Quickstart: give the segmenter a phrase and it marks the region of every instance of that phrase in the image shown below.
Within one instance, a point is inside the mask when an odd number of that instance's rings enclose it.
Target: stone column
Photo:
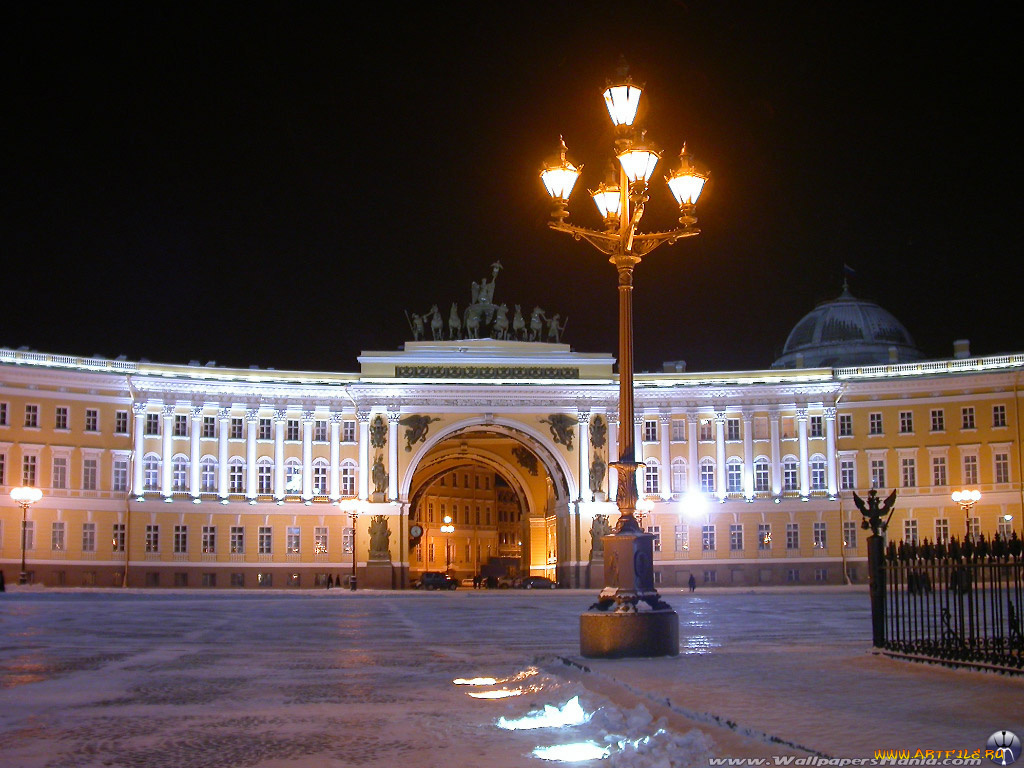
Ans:
[[[387,415],[388,419],[388,499],[394,502],[398,497],[399,467],[398,423],[401,416],[400,412],[390,410]]]
[[[313,497],[312,468],[312,440],[314,428],[314,411],[302,411],[302,500],[311,501]]]
[[[190,431],[190,467],[189,488],[191,496],[195,499],[200,497],[200,462],[201,456],[200,447],[203,407],[192,407]]]
[[[637,467],[636,474],[636,486],[638,490],[638,498],[645,498],[645,471],[646,473],[643,438],[643,427],[644,417],[641,413],[640,415],[634,415],[634,428],[633,440],[635,460],[641,465]]]
[[[274,497],[278,500],[284,500],[286,493],[286,485],[284,451],[285,428],[287,419],[285,410],[274,410]]]
[[[145,425],[146,403],[135,403],[132,407],[134,419],[134,442],[133,493],[137,497],[142,498],[144,494],[144,465],[145,443]]]
[[[833,407],[825,407],[824,412],[826,431],[827,475],[826,479],[829,496],[834,498],[838,493],[836,457],[836,419],[837,409]]]
[[[218,412],[219,425],[218,446],[218,496],[222,499],[227,499],[230,491],[229,482],[229,471],[228,463],[229,455],[230,415],[230,408],[221,408]]]
[[[357,418],[359,423],[358,446],[358,458],[357,495],[360,500],[366,501],[369,496],[369,479],[370,473],[369,450],[369,434],[370,412],[357,412]]]
[[[780,415],[777,410],[773,410],[770,414],[771,471],[771,486],[773,495],[777,497],[782,494],[783,484],[781,457],[780,424]]]
[[[700,477],[698,431],[699,427],[699,414],[695,411],[687,411],[688,462],[689,466],[688,485],[690,493],[700,493]]]
[[[579,483],[579,501],[590,501],[592,497],[591,493],[589,473],[590,449],[590,438],[589,431],[590,413],[586,411],[579,411],[577,415],[579,436],[578,443],[579,454],[578,459]]]
[[[744,411],[742,417],[744,461],[743,472],[743,488],[745,497],[749,500],[754,498],[754,477],[753,454],[753,417],[750,412]]]
[[[808,417],[806,408],[798,408],[796,412],[798,431],[799,455],[799,474],[800,496],[805,499],[810,497],[810,479],[808,449]]]
[[[259,409],[247,409],[245,414],[246,424],[246,487],[245,494],[248,499],[255,499],[258,491],[257,482],[257,469],[256,462],[257,454],[256,445],[259,415]]]
[[[343,417],[341,412],[331,412],[330,417],[330,467],[329,471],[330,499],[334,501],[340,499],[340,430]]]
[[[610,466],[613,461],[617,460],[618,454],[618,413],[611,413],[607,415],[608,427],[608,444],[609,448],[608,457],[608,461],[609,467],[607,471],[607,476],[608,500],[614,502],[617,497],[617,474]]]
[[[661,498],[668,500],[672,498],[671,475],[671,414],[663,413],[659,415],[660,427],[661,471]]]
[[[715,410],[716,461],[716,494],[719,498],[724,500],[727,496],[726,471],[726,457],[725,434],[726,419],[725,412]]]
[[[173,495],[172,486],[173,431],[175,405],[163,405],[162,410],[162,434],[161,495],[165,498],[169,498]]]

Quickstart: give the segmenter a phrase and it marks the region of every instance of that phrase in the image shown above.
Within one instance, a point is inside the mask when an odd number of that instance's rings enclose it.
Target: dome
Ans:
[[[876,365],[920,360],[924,359],[906,328],[890,313],[875,303],[852,296],[844,282],[843,293],[836,299],[820,303],[797,323],[787,338],[782,356],[773,363],[772,368],[829,367]]]

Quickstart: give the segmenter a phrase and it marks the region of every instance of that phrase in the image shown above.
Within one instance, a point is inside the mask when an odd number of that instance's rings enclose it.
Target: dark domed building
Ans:
[[[922,360],[924,356],[916,346],[909,332],[892,314],[873,302],[852,297],[845,282],[841,295],[835,299],[821,303],[799,321],[787,338],[782,355],[773,363],[772,368],[842,367],[887,364]]]

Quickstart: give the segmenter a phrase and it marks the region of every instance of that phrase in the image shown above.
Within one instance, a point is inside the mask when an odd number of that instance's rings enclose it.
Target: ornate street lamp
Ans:
[[[27,510],[33,504],[39,501],[43,495],[40,489],[30,486],[21,486],[13,488],[10,495],[13,501],[21,507],[23,515],[21,531],[21,567],[18,583],[22,585],[29,583],[26,563]]]
[[[450,547],[450,534],[454,533],[455,529],[453,522],[453,518],[449,515],[445,515],[443,519],[443,523],[440,528],[441,532],[446,534],[445,540],[446,574],[450,569],[451,562]]]
[[[351,521],[352,533],[351,548],[352,546],[352,558],[350,582],[350,591],[356,591],[357,587],[357,572],[356,568],[357,562],[356,542],[357,522],[360,512],[359,505],[359,501],[355,499],[344,500],[339,502],[339,507],[342,511],[347,513]]]
[[[981,497],[981,493],[976,489],[966,489],[952,492],[951,499],[958,504],[965,514],[965,541],[972,537],[971,516],[971,512]]]
[[[633,127],[643,89],[625,75],[618,82],[608,84],[603,96],[616,131],[615,154],[618,160],[618,179],[601,184],[590,194],[606,224],[603,232],[568,223],[568,200],[582,170],[567,159],[566,142],[561,142],[558,160],[545,166],[540,175],[555,206],[549,227],[586,241],[608,256],[618,275],[619,309],[619,423],[625,426],[620,432],[618,461],[611,463],[618,475],[617,503],[620,514],[613,533],[604,539],[606,563],[617,563],[615,568],[605,567],[605,586],[596,605],[599,611],[581,615],[581,651],[584,656],[653,656],[678,654],[678,619],[660,598],[653,584],[653,536],[642,532],[636,518],[637,490],[636,473],[643,464],[637,461],[632,426],[634,422],[632,289],[634,269],[644,256],[662,245],[699,234],[693,211],[709,174],[697,168],[683,147],[679,168],[665,179],[680,209],[679,226],[671,231],[643,233],[637,229],[648,201],[648,185],[661,154],[647,141],[645,133]],[[637,618],[645,627],[639,632],[628,622],[606,622],[606,618],[620,618],[623,613]],[[637,612],[638,603],[647,602],[651,611]],[[615,605],[615,615],[602,613]]]

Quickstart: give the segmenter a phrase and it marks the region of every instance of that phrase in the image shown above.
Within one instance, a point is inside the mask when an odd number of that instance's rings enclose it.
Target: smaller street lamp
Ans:
[[[440,529],[442,533],[447,534],[445,540],[446,573],[450,570],[451,559],[450,554],[450,534],[454,533],[455,529],[453,522],[453,518],[449,515],[445,515],[443,519],[443,523]]]
[[[359,516],[359,508],[357,500],[353,499],[352,500],[339,502],[339,507],[342,511],[347,513],[351,521],[352,533],[352,567],[350,579],[350,591],[356,591],[357,587],[357,575],[356,566],[357,562],[356,547],[357,520]]]
[[[972,534],[971,525],[971,512],[981,497],[981,493],[976,489],[966,489],[952,492],[951,499],[958,504],[965,514],[965,530],[966,540],[970,539]]]
[[[10,494],[13,501],[21,507],[23,515],[21,533],[21,567],[18,584],[23,585],[28,583],[28,575],[26,565],[27,510],[33,504],[39,501],[43,495],[40,489],[30,486],[20,486],[13,489]]]

